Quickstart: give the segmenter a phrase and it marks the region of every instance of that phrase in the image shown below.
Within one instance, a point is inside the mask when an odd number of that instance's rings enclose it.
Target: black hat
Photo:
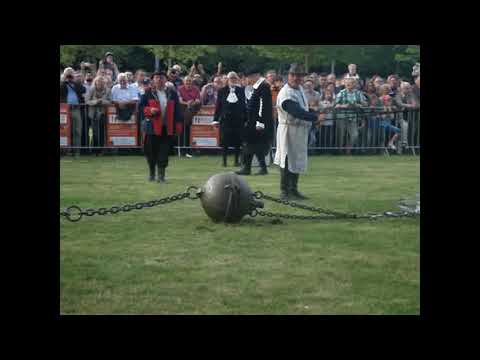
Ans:
[[[167,77],[167,73],[166,75],[165,71],[157,71],[153,73],[152,73],[151,77],[152,81],[154,77],[156,75],[160,76],[164,76]]]
[[[259,68],[255,66],[249,68],[245,71],[245,75],[248,76],[255,74],[260,74],[261,72]]]
[[[299,64],[295,63],[292,63],[288,72],[289,73],[304,75],[305,75],[305,72],[303,66]]]
[[[113,53],[111,52],[106,52],[104,57],[106,58],[106,57],[110,55],[113,56]]]
[[[149,85],[151,82],[152,81],[148,78],[144,78],[143,82],[141,83],[144,85]]]

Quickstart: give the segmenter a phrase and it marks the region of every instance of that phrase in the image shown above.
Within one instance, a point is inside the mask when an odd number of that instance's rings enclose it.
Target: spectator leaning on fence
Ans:
[[[377,76],[372,79],[374,85],[376,89],[377,95],[381,94],[380,93],[380,88],[385,82],[383,78],[379,76]]]
[[[325,73],[320,73],[318,77],[318,86],[314,87],[315,91],[319,92],[322,97],[324,91],[326,90],[327,82],[327,74]]]
[[[127,77],[123,72],[118,75],[118,84],[113,86],[112,91],[112,101],[115,105],[117,109],[117,116],[118,120],[123,121],[127,121],[131,120],[136,108],[139,98],[138,93],[135,88],[129,86],[128,82]]]
[[[183,81],[180,77],[180,74],[177,68],[173,68],[169,70],[167,75],[168,81],[174,85],[176,89],[181,86],[183,85]]]
[[[104,146],[105,132],[105,126],[106,110],[107,106],[111,104],[111,91],[106,86],[105,79],[102,77],[96,77],[93,81],[92,87],[91,87],[86,96],[86,102],[88,105],[88,116],[91,123],[93,135],[93,145],[96,147],[100,147]]]
[[[334,88],[333,87],[336,96],[342,89],[340,88],[342,87],[337,86],[337,82],[336,75],[334,74],[329,74],[327,77],[327,84],[332,84]]]
[[[135,80],[134,81],[133,73],[129,71],[128,71],[126,72],[125,73],[126,77],[127,75],[127,80],[129,85],[133,84]]]
[[[129,86],[137,92],[139,97],[144,94],[144,89],[145,71],[142,69],[140,69],[135,72],[135,82],[134,82]]]
[[[100,60],[99,65],[99,71],[100,69],[111,70],[112,72],[112,81],[116,81],[119,73],[118,67],[114,61],[113,60],[113,53],[109,52],[107,52],[104,57],[104,59]]]
[[[337,136],[337,145],[342,147],[344,143],[344,138],[346,134],[348,138],[346,142],[347,146],[346,153],[351,154],[351,148],[357,143],[358,135],[358,128],[359,112],[362,107],[367,106],[367,103],[365,97],[361,91],[355,89],[356,84],[356,80],[352,78],[347,78],[345,81],[345,89],[341,90],[338,94],[335,101],[337,112],[336,128]]]
[[[200,96],[200,92],[197,86],[193,85],[193,80],[191,76],[186,76],[184,80],[184,84],[178,88],[179,102],[183,111],[184,115],[185,132],[184,137],[183,146],[189,146],[190,142],[190,131],[193,118],[198,112],[201,107]],[[186,155],[187,157],[191,157],[191,153],[187,148]]]
[[[333,120],[334,116],[333,112],[335,104],[334,94],[332,90],[325,89],[321,97],[319,105],[319,110],[325,115],[324,120],[320,125],[319,132],[319,137],[320,147],[333,147],[335,142],[334,135],[335,125]],[[331,150],[327,150],[327,152],[331,152]]]
[[[317,112],[319,109],[321,96],[318,92],[314,90],[314,82],[312,78],[308,78],[304,81],[303,86],[304,92],[307,99],[309,111],[313,112]],[[320,125],[312,123],[309,133],[309,137],[308,144],[313,147],[317,145],[317,130]]]
[[[82,110],[79,105],[84,103],[85,88],[82,84],[75,80],[75,71],[71,68],[66,68],[64,71],[63,78],[60,83],[60,102],[69,104],[70,106],[72,122],[73,146],[78,148],[74,150],[77,157],[80,153],[80,151],[82,136]]]
[[[411,84],[407,82],[402,82],[400,85],[400,90],[396,96],[395,102],[399,109],[400,110],[406,110],[402,113],[399,113],[397,117],[401,130],[401,147],[398,149],[400,154],[402,152],[402,148],[405,148],[408,144],[408,132],[409,124],[414,115],[413,110],[418,108],[418,102],[412,90]]]
[[[393,98],[396,96],[399,89],[400,84],[400,80],[398,76],[394,74],[390,75],[389,75],[387,79],[387,83],[391,86],[390,87],[391,90],[389,95]]]
[[[349,64],[348,67],[348,72],[349,73],[345,74],[344,79],[348,78],[352,78],[356,80],[356,87],[359,91],[362,87],[362,81],[360,77],[357,72],[357,65],[355,64]]]
[[[88,92],[92,86],[92,85],[94,78],[92,73],[91,72],[87,72],[85,75],[85,80],[83,84],[86,90],[86,92]]]

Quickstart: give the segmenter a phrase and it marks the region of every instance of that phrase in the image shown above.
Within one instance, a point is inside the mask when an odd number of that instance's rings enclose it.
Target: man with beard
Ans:
[[[243,139],[243,149],[244,153],[243,157],[244,163],[242,169],[236,172],[238,175],[251,175],[251,166],[254,154],[257,158],[260,165],[260,170],[256,175],[268,175],[265,158],[270,149],[273,138],[273,127],[272,98],[270,86],[263,76],[261,78],[260,70],[256,68],[252,68],[246,72],[248,80],[248,84],[252,86],[253,90],[247,104],[247,120],[244,128]]]

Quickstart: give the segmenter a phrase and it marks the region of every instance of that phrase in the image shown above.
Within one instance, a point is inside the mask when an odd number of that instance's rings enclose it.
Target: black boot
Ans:
[[[166,182],[165,177],[165,168],[163,167],[159,167],[158,170],[158,178],[157,182]]]
[[[243,166],[241,170],[235,172],[236,174],[241,175],[250,175],[251,173],[251,165],[253,158],[253,154],[245,154],[244,157],[244,162]]]
[[[226,150],[223,154],[223,167],[227,167],[227,157]]]
[[[149,176],[148,181],[152,182],[155,181],[155,164],[153,164],[149,163]]]
[[[266,175],[268,174],[267,167],[265,162],[265,158],[262,156],[257,156],[260,167],[260,170],[254,175]]]
[[[234,165],[235,167],[239,167],[240,166],[239,157],[239,152],[240,151],[236,150],[234,156],[235,154],[235,160]]]
[[[280,168],[280,187],[281,193],[280,198],[283,200],[288,200],[289,198],[288,178],[288,169],[286,168]]]
[[[291,173],[289,174],[290,180],[290,195],[296,199],[300,200],[304,200],[308,199],[308,198],[298,191],[298,184],[299,174]]]

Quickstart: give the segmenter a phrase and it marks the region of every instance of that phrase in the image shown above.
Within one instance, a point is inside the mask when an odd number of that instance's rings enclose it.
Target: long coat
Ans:
[[[227,86],[222,88],[218,91],[214,120],[220,123],[220,142],[221,146],[239,146],[242,140],[241,136],[246,120],[246,104],[244,88],[235,85],[235,93],[238,99],[236,103],[231,103],[227,101],[227,98],[230,93],[230,87]]]
[[[140,99],[139,108],[143,110],[144,118],[142,129],[145,135],[162,135],[162,123],[161,118],[162,116],[160,112],[155,115],[151,113],[152,108],[160,108],[160,102],[153,96],[151,89],[142,95]],[[167,135],[171,136],[173,135],[180,134],[183,130],[183,120],[177,93],[172,89],[166,86],[167,105],[166,114]]]
[[[263,145],[261,147],[266,153],[273,139],[274,130],[273,121],[272,94],[271,94],[270,85],[264,80],[259,84],[255,84],[253,93],[248,101],[247,108],[247,121],[245,126],[243,140],[249,145]],[[257,121],[264,124],[264,130],[258,131],[256,129],[256,123]]]

